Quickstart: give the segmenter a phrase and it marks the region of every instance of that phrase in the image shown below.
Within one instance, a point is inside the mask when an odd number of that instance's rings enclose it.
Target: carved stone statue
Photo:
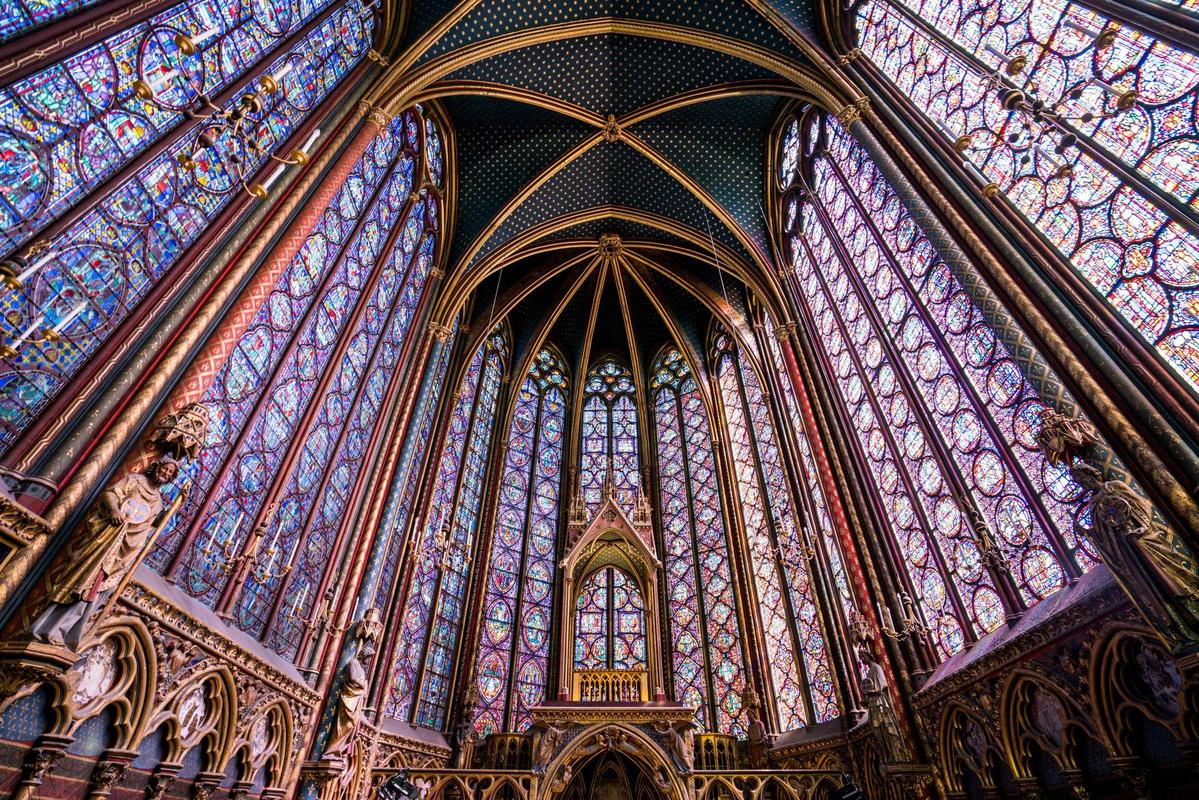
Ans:
[[[174,480],[178,473],[178,466],[173,460],[159,459],[147,466],[143,472],[128,475],[105,490],[85,518],[79,531],[71,537],[48,577],[48,606],[35,620],[30,632],[35,640],[76,649],[92,614],[107,598],[120,582],[125,572],[133,567],[149,537],[156,527],[165,523],[164,501],[159,489]]]
[[[684,772],[689,773],[694,770],[694,730],[690,724],[686,724],[681,731],[678,726],[670,726],[670,739],[673,752]]]
[[[548,723],[538,740],[533,765],[534,772],[543,772],[559,750],[566,732],[564,728],[556,726],[552,723]]]
[[[748,747],[748,754],[751,767],[755,769],[765,768],[767,764],[767,752],[772,743],[760,714],[760,708],[757,693],[752,689],[746,692],[744,700],[748,719],[747,729]]]
[[[1199,561],[1195,554],[1156,512],[1150,500],[1142,495],[1127,481],[1110,475],[1096,446],[1102,443],[1090,422],[1046,409],[1042,415],[1042,428],[1036,439],[1051,464],[1069,467],[1072,476],[1088,494],[1092,529],[1083,531],[1139,609],[1172,648],[1199,637]]]
[[[896,714],[892,705],[886,671],[873,655],[869,646],[863,642],[856,650],[864,671],[861,687],[866,699],[868,720],[877,737],[883,753],[884,759],[887,763],[903,763],[911,760],[911,753],[904,739]]]
[[[321,760],[344,760],[348,766],[363,716],[369,688],[367,667],[375,651],[374,646],[381,631],[378,609],[371,608],[355,626],[354,637],[355,652],[343,669],[341,684],[338,690],[336,716],[322,755]]]
[[[468,769],[472,767],[477,742],[476,733],[473,721],[478,709],[478,697],[472,682],[472,687],[464,701],[462,712],[454,731],[454,744],[457,750],[454,761],[455,767],[459,769]]]
[[[1089,536],[1111,570],[1127,583],[1142,607],[1150,603],[1161,608],[1159,612],[1168,615],[1170,607],[1183,616],[1183,623],[1194,631],[1199,620],[1199,567],[1194,554],[1155,512],[1151,502],[1139,494],[1125,481],[1103,480],[1098,470],[1084,461],[1073,465],[1072,474],[1082,487],[1091,493],[1090,504],[1092,527]]]

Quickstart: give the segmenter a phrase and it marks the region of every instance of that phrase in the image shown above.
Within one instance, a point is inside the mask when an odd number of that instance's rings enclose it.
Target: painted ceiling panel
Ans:
[[[780,32],[742,0],[706,0],[694,3],[682,3],[677,0],[574,0],[570,2],[552,3],[545,0],[483,0],[422,56],[423,61],[491,37],[529,28],[571,21],[605,17],[625,18],[669,23],[743,39],[797,59],[802,57],[797,48]]]
[[[545,238],[547,240],[562,240],[574,238],[597,240],[602,233],[615,233],[626,241],[641,239],[685,245],[686,240],[667,233],[656,227],[646,224],[608,217],[574,225]]]
[[[819,40],[816,33],[817,25],[815,8],[811,0],[771,0],[769,4],[775,8],[788,22],[814,40]]]
[[[401,52],[411,47],[414,43],[457,5],[457,0],[419,0],[415,2],[409,2],[408,13],[403,33]]]
[[[764,253],[768,247],[760,203],[765,196],[766,144],[765,133],[780,101],[774,95],[749,95],[715,100],[674,110],[631,127],[630,131],[686,172],[723,206],[758,243]]]
[[[528,104],[500,99],[471,96],[446,99],[445,106],[457,134],[458,194],[458,219],[450,263],[455,263],[468,246],[508,200],[557,159],[594,132],[594,128],[571,118]]]
[[[701,230],[705,229],[705,210],[697,198],[658,166],[622,142],[599,143],[556,174],[521,204],[495,231],[475,258],[480,257],[527,228],[574,211],[608,205],[619,205],[642,209],[670,217]],[[713,234],[720,241],[739,251],[745,252],[732,233],[713,219]]]
[[[669,96],[725,82],[777,78],[774,73],[742,59],[691,45],[624,35],[605,34],[531,46],[483,60],[452,73],[449,79],[490,81],[524,88],[565,100],[604,116],[611,113],[619,117]]]

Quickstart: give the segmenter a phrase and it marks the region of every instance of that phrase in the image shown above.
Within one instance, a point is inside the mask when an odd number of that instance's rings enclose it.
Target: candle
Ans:
[[[178,76],[179,72],[177,69],[171,69],[146,82],[156,95],[166,89],[168,83]]]
[[[1067,28],[1074,30],[1087,36],[1093,38],[1097,37],[1099,32],[1072,18],[1068,18],[1063,24]]]
[[[199,46],[206,42],[218,33],[219,33],[219,29],[216,27],[212,27],[197,34],[191,38],[194,45]]]
[[[320,128],[316,128],[301,148],[306,153],[310,151],[312,146],[319,138],[322,132]]]
[[[22,345],[32,336],[34,332],[42,323],[45,314],[39,314],[37,318],[23,331],[19,335],[11,346],[14,351],[19,350]]]
[[[280,70],[272,74],[273,80],[277,83],[281,83],[284,77],[286,77],[294,68],[294,62],[289,59]]]
[[[278,520],[272,537],[268,546],[272,553],[277,550],[278,541],[283,521],[281,515]]]
[[[18,276],[17,281],[22,284],[26,283],[37,271],[54,257],[55,252],[48,250],[40,256],[31,264]]]
[[[894,631],[895,629],[894,623],[889,606],[878,604],[879,613],[885,629]]]
[[[290,554],[287,566],[289,569],[294,566],[300,544],[301,537],[298,532]]]
[[[272,173],[262,185],[263,191],[269,191],[270,189],[283,173],[285,170],[285,165],[280,163]]]
[[[290,616],[295,617],[299,609],[303,604],[306,599],[309,587],[309,584],[305,583],[302,592],[297,596],[293,602]]]
[[[209,519],[210,525],[210,534],[208,542],[203,549],[210,552],[214,549],[216,539],[217,531],[220,526],[216,523],[220,521],[215,515]]]
[[[74,308],[51,329],[55,335],[60,333],[85,310],[86,304],[82,302]]]
[[[239,529],[243,519],[244,519],[244,511],[240,511],[231,529],[227,530],[224,541],[225,545],[231,542]]]

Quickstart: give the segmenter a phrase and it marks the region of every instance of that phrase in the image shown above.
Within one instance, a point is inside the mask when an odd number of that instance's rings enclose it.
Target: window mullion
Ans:
[[[978,639],[978,631],[955,582],[950,579],[951,571],[934,527],[920,499],[921,494],[909,472],[907,460],[903,456],[879,401],[866,378],[869,374],[863,365],[844,321],[839,313],[833,312],[833,317],[845,343],[846,351],[862,379],[864,396],[871,407],[885,441],[894,461],[896,470],[912,504],[912,508],[923,529],[925,542],[945,583],[947,594],[953,607],[967,643],[971,643]],[[836,308],[825,275],[819,270],[813,270],[831,310]],[[798,238],[802,243],[811,264],[819,263],[809,249],[806,235]],[[823,217],[818,222],[833,241]],[[844,255],[839,255],[844,264]]]

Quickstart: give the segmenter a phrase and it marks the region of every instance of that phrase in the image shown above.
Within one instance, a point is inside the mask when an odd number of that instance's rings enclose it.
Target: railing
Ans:
[[[579,702],[600,703],[623,702],[645,702],[648,698],[648,675],[646,670],[575,670],[573,674],[573,698]]]
[[[529,770],[531,761],[531,743],[528,735],[521,733],[493,733],[486,738],[483,761],[486,768],[493,770]]]
[[[697,734],[695,744],[695,769],[700,770],[733,770],[738,768],[737,747],[736,739],[733,735],[727,734],[706,732]]]

